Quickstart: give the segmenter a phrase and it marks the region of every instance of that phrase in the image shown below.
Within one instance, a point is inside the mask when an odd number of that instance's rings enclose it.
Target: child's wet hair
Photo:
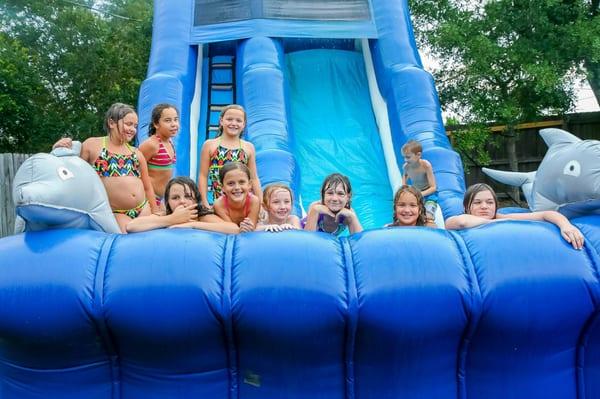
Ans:
[[[398,225],[398,220],[396,216],[396,205],[400,200],[402,194],[407,193],[414,195],[417,200],[417,204],[419,209],[419,212],[416,223],[416,226],[425,226],[427,220],[426,209],[424,203],[424,199],[421,192],[416,188],[412,186],[408,185],[402,185],[396,192],[394,196],[393,203],[393,225]]]
[[[223,128],[220,123],[223,119],[227,111],[232,110],[238,110],[242,112],[243,112],[244,118],[244,124],[246,124],[247,119],[245,110],[241,105],[235,104],[232,104],[225,106],[221,111],[219,118],[219,122],[218,131],[217,137],[221,136],[223,132]],[[243,130],[240,136],[241,138],[243,134]]]
[[[487,184],[483,183],[477,183],[472,185],[466,190],[463,201],[463,205],[465,214],[469,214],[469,211],[471,207],[475,197],[479,193],[485,191],[490,191],[492,195],[495,205],[495,214],[498,209],[498,201],[497,196],[493,188]]]
[[[291,188],[286,185],[282,183],[274,183],[267,186],[263,191],[263,206],[265,209],[269,209],[269,204],[270,198],[273,193],[278,190],[284,190],[289,192],[291,200],[291,204],[293,208],[293,194]]]
[[[228,173],[234,170],[240,170],[244,172],[247,176],[250,181],[251,179],[251,174],[249,168],[244,164],[240,162],[229,162],[231,163],[226,163],[219,171],[219,179],[221,183],[222,184],[227,173]]]
[[[169,202],[170,192],[173,185],[180,185],[184,187],[184,192],[189,192],[193,195],[194,199],[198,204],[198,216],[204,216],[208,214],[212,214],[213,212],[201,205],[201,195],[196,184],[193,180],[188,177],[183,176],[179,176],[172,179],[168,182],[165,188],[164,200],[165,204],[166,214],[168,215],[173,213],[173,209],[170,208]]]
[[[337,187],[339,184],[343,187],[346,192],[348,196],[348,200],[345,207],[349,209],[351,208],[351,200],[352,190],[349,178],[346,176],[339,173],[333,173],[326,177],[324,181],[321,188],[321,203],[324,204],[324,199],[325,193],[328,189]]]
[[[156,129],[155,124],[159,123],[163,111],[171,108],[175,110],[179,117],[179,112],[175,106],[171,104],[166,103],[162,103],[155,106],[152,111],[148,134],[151,136],[156,133]]]
[[[131,113],[136,113],[135,109],[131,106],[123,103],[113,103],[109,108],[105,115],[103,126],[105,133],[110,133],[109,121],[113,120],[112,121],[116,123],[127,115]]]
[[[401,149],[401,153],[404,154],[409,152],[413,154],[423,153],[422,152],[422,146],[418,141],[414,140],[409,140],[403,145]]]

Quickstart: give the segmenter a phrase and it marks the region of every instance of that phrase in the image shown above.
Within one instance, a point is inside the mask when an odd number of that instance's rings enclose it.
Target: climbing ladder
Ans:
[[[226,106],[235,102],[236,95],[235,90],[235,61],[234,56],[224,55],[210,57],[208,74],[209,78],[208,87],[208,114],[206,126],[206,139],[215,138],[218,133],[220,111]]]

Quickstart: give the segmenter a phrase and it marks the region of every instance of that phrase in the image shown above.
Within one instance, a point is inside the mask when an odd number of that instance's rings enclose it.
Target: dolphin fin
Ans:
[[[555,128],[548,128],[546,129],[542,129],[539,133],[549,148],[550,147],[555,144],[566,143],[575,143],[581,141],[581,139],[568,132],[561,129]]]
[[[508,185],[515,186],[519,187],[527,183],[533,183],[535,178],[536,172],[520,172],[502,171],[486,168],[485,167],[481,169],[485,174],[497,181]]]
[[[481,170],[487,175],[498,182],[513,186],[520,187],[531,210],[535,205],[533,194],[533,188],[536,172],[520,172],[502,171],[485,168]]]

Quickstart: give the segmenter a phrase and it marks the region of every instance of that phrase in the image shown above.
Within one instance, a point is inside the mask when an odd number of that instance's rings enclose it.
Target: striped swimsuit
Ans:
[[[147,162],[148,168],[153,169],[172,169],[176,162],[176,155],[175,151],[173,153],[173,157],[170,156],[165,146],[160,138],[156,134],[152,136],[158,140],[159,145],[159,149],[157,153],[151,158]],[[172,141],[169,139],[168,141],[173,149],[175,150]]]

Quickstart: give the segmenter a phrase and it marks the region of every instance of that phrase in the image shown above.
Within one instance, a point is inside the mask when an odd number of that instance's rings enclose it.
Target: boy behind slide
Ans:
[[[431,164],[426,160],[422,159],[422,147],[420,143],[414,140],[408,140],[401,149],[405,162],[403,166],[403,172],[402,185],[406,185],[410,184],[420,190],[424,198],[428,221],[433,223],[437,207],[436,183]]]

